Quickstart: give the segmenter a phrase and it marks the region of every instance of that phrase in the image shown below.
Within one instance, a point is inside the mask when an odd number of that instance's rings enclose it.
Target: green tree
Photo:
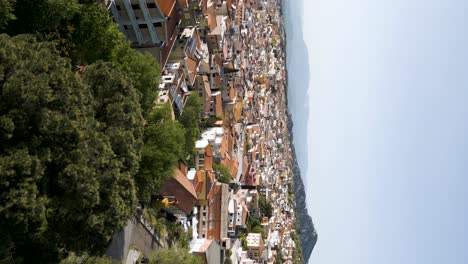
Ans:
[[[124,166],[122,170],[130,174],[126,177],[132,177],[138,170],[141,149],[143,144],[143,119],[139,102],[139,96],[138,92],[128,80],[118,70],[114,69],[110,63],[99,62],[87,68],[83,75],[83,80],[88,84],[95,99],[93,107],[95,110],[95,118],[104,125],[103,132],[109,137],[113,152],[119,157],[121,162]]]
[[[121,262],[113,260],[109,257],[90,256],[86,254],[81,256],[78,256],[74,254],[70,254],[67,258],[61,261],[60,264],[86,264],[90,263],[95,264],[118,264]]]
[[[271,204],[271,203],[266,200],[265,196],[260,194],[259,199],[259,203],[260,212],[265,216],[269,217],[270,218],[272,216],[273,208]]]
[[[275,264],[281,264],[283,263],[283,259],[282,252],[281,248],[278,248],[276,252],[277,252],[276,256],[275,257]]]
[[[144,131],[144,143],[139,171],[135,177],[138,188],[138,193],[141,200],[148,200],[151,194],[155,192],[160,188],[161,184],[174,174],[174,170],[177,166],[179,160],[183,157],[185,145],[184,136],[184,129],[181,125],[170,118],[170,105],[164,105],[157,108],[150,116]]]
[[[76,27],[73,20],[80,10],[80,6],[77,0],[37,0],[33,1],[25,0],[16,0],[16,4],[14,12],[16,19],[10,22],[4,31],[12,36],[27,33],[34,34],[39,38],[56,43],[58,49],[63,55],[68,56],[75,46],[73,42],[73,33]]]
[[[13,14],[18,18],[7,25],[6,32],[11,35],[15,35],[27,33],[32,33],[44,40],[54,43],[62,56],[70,57],[73,65],[88,65],[100,60],[109,61],[126,76],[136,89],[141,92],[140,103],[146,115],[151,109],[158,90],[160,74],[160,67],[149,53],[142,54],[132,49],[118,29],[107,10],[95,1],[71,0],[18,0],[17,7]],[[1,1],[0,6],[0,12],[9,12],[8,2]],[[0,19],[0,31],[2,23]],[[6,8],[1,9],[2,5]]]
[[[232,176],[230,172],[229,171],[228,167],[223,164],[215,163],[213,164],[213,168],[215,171],[220,173],[220,177],[219,177],[218,181],[224,183],[228,183],[232,180]]]
[[[111,60],[114,66],[124,72],[136,88],[141,94],[140,103],[145,114],[148,114],[152,109],[154,105],[154,101],[158,93],[160,78],[160,67],[152,56],[148,53],[140,53],[131,48],[127,42],[122,42],[113,50]]]
[[[267,238],[266,237],[266,234],[264,228],[261,226],[255,226],[254,228],[253,226],[252,233],[259,233],[261,234],[263,239]]]
[[[227,250],[226,248],[225,255],[228,259],[229,258],[231,257],[232,253],[231,249],[228,248]]]
[[[201,102],[200,97],[195,93],[191,93],[187,101],[182,114],[180,115],[179,120],[185,128],[185,150],[186,156],[192,155],[194,153],[195,143],[200,133],[199,126],[200,119],[199,118],[201,111]]]
[[[16,18],[13,13],[16,0],[4,0],[0,1],[0,29],[3,29],[7,25],[10,20],[14,20]]]
[[[150,257],[150,264],[172,264],[176,263],[181,264],[202,264],[203,262],[201,257],[194,255],[189,253],[187,249],[183,249],[175,247],[169,249],[165,249],[161,248],[156,250]]]
[[[119,43],[123,42],[124,37],[118,30],[109,13],[103,6],[95,2],[89,2],[74,0],[17,0],[13,15],[17,18],[9,22],[5,32],[12,36],[27,33],[35,34],[43,39],[55,43],[63,56],[71,57],[73,64],[81,65],[90,64],[99,60],[109,61],[112,52]]]
[[[73,42],[76,46],[71,55],[72,60],[77,64],[89,64],[100,60],[109,61],[114,50],[118,45],[124,41],[124,37],[119,31],[117,26],[103,6],[98,3],[94,3],[90,4],[81,4],[79,13],[74,21]]]
[[[241,245],[243,250],[247,250],[247,240],[245,235],[243,234],[241,234]]]
[[[52,263],[68,252],[99,254],[106,246],[112,235],[123,227],[136,206],[135,191],[132,175],[138,162],[129,159],[138,159],[138,146],[129,141],[119,141],[118,133],[135,135],[134,141],[138,142],[138,110],[129,106],[129,111],[137,111],[110,123],[112,112],[119,108],[113,105],[126,106],[135,105],[134,93],[119,73],[110,69],[103,74],[104,65],[90,66],[83,79],[71,71],[69,61],[59,57],[51,43],[36,42],[31,36],[19,36],[12,38],[0,34],[0,88],[0,211],[0,231],[2,259],[7,258],[17,263]],[[103,103],[109,94],[99,90],[112,87],[100,87],[98,78],[113,79],[116,89],[129,89],[121,92],[126,96],[115,96],[112,103]],[[137,154],[133,157],[122,150],[131,149]],[[128,124],[137,127],[128,128]]]

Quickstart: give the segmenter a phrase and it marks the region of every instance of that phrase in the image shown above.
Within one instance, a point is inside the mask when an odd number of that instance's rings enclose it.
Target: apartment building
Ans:
[[[110,4],[110,8],[115,21],[119,25],[119,29],[131,43],[132,47],[138,50],[149,52],[159,63],[163,68],[166,64],[175,41],[177,37],[177,29],[180,19],[180,15],[178,11],[176,0],[115,0]]]

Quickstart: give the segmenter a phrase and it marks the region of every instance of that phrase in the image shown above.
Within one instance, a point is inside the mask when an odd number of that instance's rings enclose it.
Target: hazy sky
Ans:
[[[310,260],[311,264],[338,264],[345,263],[368,264],[449,264],[468,263],[468,14],[468,1],[442,0],[304,0],[304,39],[308,48],[310,71],[309,95],[308,158],[306,178],[308,206],[319,234],[318,242]]]

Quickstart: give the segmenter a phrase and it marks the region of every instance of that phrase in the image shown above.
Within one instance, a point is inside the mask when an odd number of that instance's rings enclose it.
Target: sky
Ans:
[[[468,37],[468,25],[468,1],[444,0],[303,0],[304,7],[295,10],[302,13],[302,25],[292,25],[303,30],[290,32],[297,41],[301,36],[307,48],[308,62],[307,72],[293,72],[288,78],[307,80],[307,103],[303,107],[308,113],[299,113],[295,105],[301,96],[290,92],[290,102],[295,124],[307,119],[306,135],[295,131],[294,143],[308,142],[297,149],[306,189],[308,210],[318,231],[318,241],[309,262],[313,264],[357,263],[362,264],[436,264],[449,264],[468,263]],[[289,58],[294,56],[291,52],[304,52],[288,47]],[[287,67],[298,63],[290,60]]]

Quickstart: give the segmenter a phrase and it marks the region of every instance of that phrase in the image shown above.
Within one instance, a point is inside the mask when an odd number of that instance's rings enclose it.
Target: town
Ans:
[[[204,263],[303,263],[294,206],[294,201],[291,151],[287,116],[285,53],[285,36],[281,11],[281,0],[268,1],[264,0],[159,0],[155,1],[123,0],[105,1],[120,29],[136,50],[150,53],[161,66],[162,73],[157,104],[169,104],[173,106],[173,116],[182,114],[191,94],[196,93],[201,100],[201,118],[208,125],[203,128],[195,144],[196,152],[192,163],[182,161],[172,177],[161,186],[159,193],[153,200],[161,211],[188,232],[190,253],[203,257]],[[140,207],[140,214],[120,233],[115,236],[108,250],[108,255],[125,263],[136,263],[158,246],[167,246],[154,226]]]

